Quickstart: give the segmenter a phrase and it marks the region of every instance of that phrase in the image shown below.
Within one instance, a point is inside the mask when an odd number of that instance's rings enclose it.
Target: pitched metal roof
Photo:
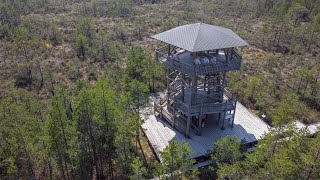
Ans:
[[[164,42],[184,49],[193,52],[203,51],[210,50],[226,48],[242,46],[249,45],[235,33],[231,30],[226,28],[216,26],[203,23],[194,23],[196,24],[191,24],[180,26],[158,34],[151,37]]]

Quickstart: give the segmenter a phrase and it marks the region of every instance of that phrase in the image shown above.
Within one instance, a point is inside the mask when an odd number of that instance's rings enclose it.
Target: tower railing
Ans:
[[[175,106],[176,107],[184,113],[187,114],[196,115],[200,110],[204,113],[215,113],[234,110],[236,106],[237,100],[233,94],[225,89],[224,90],[225,99],[221,102],[215,102],[208,100],[207,102],[201,99],[202,103],[196,103],[190,106],[181,100],[182,99],[182,95],[180,94],[174,97],[173,96],[174,100]],[[199,100],[199,96],[197,99]]]
[[[185,63],[183,59],[177,60],[171,57],[169,53],[165,53],[168,48],[168,46],[166,45],[156,50],[156,56],[155,60],[163,63],[168,67],[173,70],[177,70],[185,74],[194,75],[201,75],[214,74],[219,72],[226,71],[236,70],[240,69],[242,61],[242,57],[234,50],[232,50],[232,52],[231,59],[226,60],[226,58],[224,61],[216,60],[215,61],[211,63],[205,64]],[[210,56],[209,53],[208,56]]]

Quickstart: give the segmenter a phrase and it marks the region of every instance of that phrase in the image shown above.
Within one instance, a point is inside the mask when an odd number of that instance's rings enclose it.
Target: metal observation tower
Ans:
[[[248,44],[231,30],[226,28],[200,23],[196,23],[177,27],[151,37],[167,44],[156,50],[156,61],[163,63],[168,68],[167,83],[167,88],[164,96],[154,104],[155,111],[162,117],[166,119],[173,127],[177,129],[189,138],[191,130],[197,135],[201,135],[202,129],[206,124],[207,121],[216,121],[223,129],[227,123],[233,127],[236,105],[237,101],[233,94],[226,90],[226,75],[228,71],[239,70],[242,62],[242,57],[235,51],[235,47],[244,46]]]

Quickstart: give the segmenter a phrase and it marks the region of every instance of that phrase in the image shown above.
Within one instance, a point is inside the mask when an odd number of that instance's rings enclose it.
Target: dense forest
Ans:
[[[291,123],[297,120],[310,124],[320,121],[320,0],[117,0],[0,0],[0,179],[142,179],[156,177],[160,179],[291,179],[320,179],[320,137],[295,128]],[[214,164],[209,168],[198,170],[192,167],[194,160],[188,158],[192,152],[186,143],[180,144],[174,141],[162,152],[163,163],[158,162],[151,149],[141,127],[143,120],[138,113],[142,108],[150,106],[148,97],[152,93],[162,91],[166,85],[165,81],[166,69],[154,61],[154,50],[161,45],[153,40],[149,36],[180,25],[195,22],[202,22],[232,29],[251,45],[240,49],[244,61],[240,71],[228,74],[228,89],[235,93],[240,102],[258,115],[266,114],[265,121],[274,127],[259,143],[253,153],[246,153],[235,137],[227,137],[216,142],[214,151],[209,154]]]

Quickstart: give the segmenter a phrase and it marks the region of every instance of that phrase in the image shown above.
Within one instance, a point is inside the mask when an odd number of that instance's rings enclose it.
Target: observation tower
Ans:
[[[176,129],[188,137],[191,130],[197,135],[201,135],[202,129],[206,125],[208,121],[215,121],[223,130],[228,124],[233,128],[237,100],[232,93],[225,89],[227,83],[226,76],[229,71],[239,70],[242,62],[242,57],[236,52],[235,47],[245,46],[248,44],[231,30],[226,28],[200,23],[196,23],[177,27],[153,36],[154,39],[164,42],[166,45],[156,50],[156,61],[162,63],[168,68],[167,83],[167,88],[164,96],[154,104],[154,109]]]

